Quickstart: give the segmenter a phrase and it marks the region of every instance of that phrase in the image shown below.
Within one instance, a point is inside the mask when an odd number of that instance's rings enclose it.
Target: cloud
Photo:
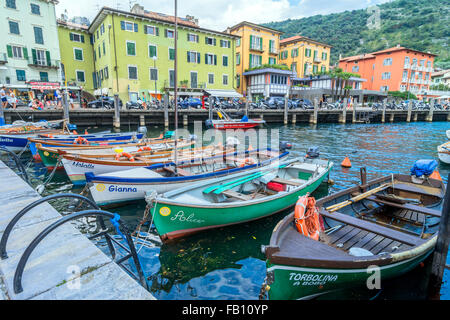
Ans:
[[[367,0],[365,1],[357,0],[244,0],[178,0],[178,16],[192,15],[199,19],[200,26],[216,30],[221,31],[242,21],[248,21],[256,23],[260,23],[285,20],[289,18],[294,19],[319,14],[326,14],[336,12],[365,8],[369,6],[390,1],[388,0]],[[109,0],[61,0],[56,9],[58,17],[67,8],[69,17],[78,16],[85,16],[92,20],[100,8],[106,6],[116,8],[119,3],[119,10],[129,11],[129,1]],[[148,10],[174,15],[174,1],[148,0],[134,1],[144,6]]]

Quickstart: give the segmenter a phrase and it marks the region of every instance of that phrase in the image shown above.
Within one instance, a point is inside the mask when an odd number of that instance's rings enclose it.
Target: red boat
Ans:
[[[249,119],[245,116],[239,120],[235,119],[231,119],[223,110],[216,111],[220,119],[214,120],[213,119],[207,120],[206,125],[214,128],[219,130],[236,129],[248,129],[256,127],[265,124],[265,121],[261,119]]]

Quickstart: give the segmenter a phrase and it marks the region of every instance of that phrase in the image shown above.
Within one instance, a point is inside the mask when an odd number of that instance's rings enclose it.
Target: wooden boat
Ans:
[[[309,192],[313,192],[328,176],[333,164],[326,160],[301,158],[297,158],[266,167],[252,170],[225,177],[214,179],[177,189],[158,196],[153,202],[153,220],[160,237],[164,240],[179,238],[201,231],[245,222],[266,217],[293,206],[299,197]]]
[[[212,127],[219,130],[236,129],[248,129],[257,127],[261,125],[265,124],[265,120],[259,119],[248,119],[246,115],[241,119],[233,119],[229,116],[221,109],[215,110],[217,113],[220,119],[210,119],[206,121],[206,126]]]
[[[439,146],[438,146],[437,150],[438,152],[438,156],[439,160],[447,164],[450,164],[450,142],[447,142],[443,144]]]
[[[372,267],[377,266],[381,281],[401,275],[413,269],[431,254],[436,242],[441,212],[436,206],[440,205],[445,192],[445,186],[440,180],[424,179],[422,184],[414,183],[412,176],[395,174],[380,178],[326,197],[317,202],[318,211],[324,223],[325,231],[321,233],[318,241],[299,233],[295,227],[294,212],[287,216],[274,227],[269,246],[262,248],[267,258],[267,286],[269,299],[282,300],[313,298],[327,293],[331,294],[347,288],[365,287],[369,277],[373,275]]]
[[[78,155],[87,158],[113,159],[119,152],[125,152],[135,156],[136,155],[143,156],[161,154],[165,154],[173,150],[174,144],[174,140],[141,140],[141,143],[135,143],[111,145],[91,145],[83,147],[80,145],[76,145],[80,147],[62,148],[57,147],[55,148],[45,147],[40,143],[36,143],[36,148],[41,160],[48,170],[53,170],[55,166],[57,166],[60,155],[65,154]],[[188,141],[183,139],[179,139],[178,146],[181,149],[189,148],[195,144],[195,141]],[[62,164],[59,164],[58,169],[63,168]]]
[[[205,159],[199,159],[195,161],[181,162],[175,167],[173,163],[165,164],[159,164],[148,167],[126,170],[107,174],[97,175],[86,173],[86,179],[88,184],[90,184],[90,190],[92,197],[97,204],[101,206],[108,206],[120,203],[138,200],[144,200],[146,193],[153,191],[160,193],[170,191],[195,182],[204,181],[266,166],[287,156],[288,152],[280,153],[269,149],[230,153],[225,158],[221,155]],[[252,160],[246,162],[246,159]]]
[[[62,163],[69,178],[74,185],[84,185],[86,181],[85,173],[91,172],[95,175],[150,166],[151,165],[162,163],[169,163],[174,161],[174,151],[165,153],[147,156],[137,156],[131,161],[125,157],[118,160],[112,159],[108,159],[88,158],[77,155],[63,154]],[[218,155],[222,155],[235,150],[233,149],[224,149],[223,147],[215,146],[185,150],[178,150],[178,162],[186,160],[193,160],[199,158],[206,158]]]
[[[447,138],[450,139],[450,130],[447,130],[446,133]]]

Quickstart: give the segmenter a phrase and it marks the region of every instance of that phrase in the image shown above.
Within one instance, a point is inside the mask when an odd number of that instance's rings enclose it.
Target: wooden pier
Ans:
[[[16,294],[14,288],[14,277],[19,260],[31,241],[48,226],[57,221],[62,217],[50,204],[44,203],[28,212],[16,225],[12,231],[7,244],[7,259],[0,260],[0,300],[23,300],[27,299],[48,300],[155,300],[153,296],[97,247],[83,234],[70,224],[66,224],[51,232],[36,248],[30,256],[27,263],[21,280],[23,288],[22,292]],[[22,209],[42,197],[1,161],[0,162],[0,237],[5,233],[5,228],[14,216]]]
[[[450,110],[419,111],[415,110],[381,110],[375,111],[370,108],[363,108],[359,107],[355,109],[335,110],[312,109],[308,110],[286,110],[282,109],[268,110],[226,110],[227,114],[236,118],[240,118],[247,113],[249,118],[262,118],[268,123],[292,124],[299,123],[387,123],[391,122],[440,121],[450,121]],[[115,110],[80,109],[70,110],[70,121],[80,126],[111,126],[144,125],[158,125],[165,126],[174,125],[175,110],[144,110],[120,110],[120,118]],[[64,117],[64,110],[45,110],[41,111],[28,109],[14,110],[9,109],[4,111],[6,123],[11,123],[17,120],[33,121],[46,120],[56,120]],[[208,119],[209,111],[205,109],[182,110],[178,110],[178,122],[184,126],[199,121],[203,122]]]

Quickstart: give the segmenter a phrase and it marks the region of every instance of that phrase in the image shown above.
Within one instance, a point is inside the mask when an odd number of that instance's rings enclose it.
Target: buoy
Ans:
[[[429,177],[429,178],[434,179],[441,181],[442,181],[442,179],[438,171],[439,170],[435,170]]]
[[[123,149],[121,148],[117,148],[113,150],[115,151],[115,152],[119,154],[123,152]]]
[[[86,128],[84,134],[87,135],[88,135],[88,132]]]
[[[77,131],[73,130],[73,133],[74,135],[78,135]]]
[[[352,166],[349,158],[347,156],[341,164],[342,167],[349,168]]]

